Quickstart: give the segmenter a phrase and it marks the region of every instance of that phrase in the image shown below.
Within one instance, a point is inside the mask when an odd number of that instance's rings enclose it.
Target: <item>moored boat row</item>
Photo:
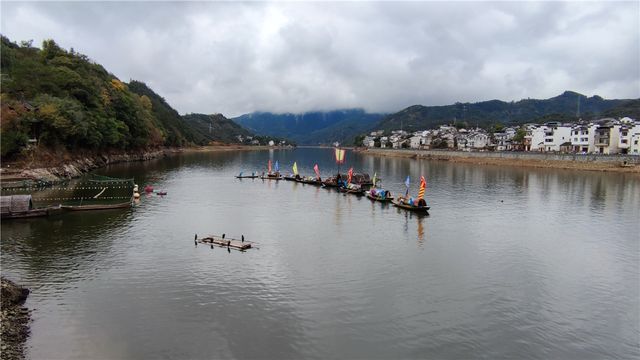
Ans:
[[[275,162],[275,172],[272,172],[271,159],[268,162],[268,174],[263,173],[260,178],[264,180],[283,180],[292,181],[317,186],[321,186],[328,189],[335,188],[341,193],[361,196],[365,196],[371,200],[383,203],[391,203],[398,208],[422,214],[427,214],[430,208],[424,199],[424,194],[426,186],[426,182],[423,176],[421,176],[420,189],[417,198],[409,197],[410,178],[405,179],[405,185],[407,188],[405,195],[394,198],[391,192],[385,189],[379,187],[379,179],[375,173],[372,180],[367,173],[354,173],[352,166],[344,177],[340,172],[323,180],[317,164],[313,167],[316,176],[302,176],[298,173],[297,162],[294,162],[292,169],[293,173],[282,177],[279,171],[278,161]],[[340,164],[344,162],[344,150],[340,149],[335,149],[336,153],[336,163]],[[235,178],[244,178],[241,173]]]

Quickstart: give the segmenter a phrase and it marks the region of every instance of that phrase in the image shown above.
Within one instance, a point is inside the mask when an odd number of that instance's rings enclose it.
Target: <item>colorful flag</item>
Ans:
[[[270,158],[268,161],[268,173],[271,173],[272,169],[272,164]]]
[[[343,149],[336,148],[335,151],[335,159],[337,164],[341,164],[344,163],[345,157],[345,150]]]
[[[405,184],[406,188],[405,197],[409,196],[408,195],[410,184],[410,178],[408,175],[405,181]]]
[[[348,181],[346,182],[351,183],[352,178],[353,174],[353,168],[351,167],[348,172]]]
[[[295,162],[294,161],[293,167],[293,171],[294,175],[298,175],[297,163]]]
[[[374,172],[374,174],[372,182],[374,187],[376,186],[376,182],[377,172]]]
[[[424,177],[425,176],[421,176],[421,180],[420,187],[418,194],[418,199],[422,199],[424,196],[426,185],[426,181]]]
[[[320,176],[319,169],[317,164],[315,164],[313,169],[314,169],[315,172],[318,178],[320,178]]]
[[[278,172],[279,170],[279,164],[277,160],[276,159],[275,166],[275,171]]]

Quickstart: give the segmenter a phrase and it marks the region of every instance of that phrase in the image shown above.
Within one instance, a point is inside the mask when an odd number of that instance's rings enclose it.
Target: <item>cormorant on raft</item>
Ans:
[[[225,233],[222,234],[222,239],[226,238],[225,237]]]
[[[214,249],[213,242],[211,245],[211,249]]]
[[[244,235],[242,235],[241,238],[241,242],[244,242]]]
[[[228,249],[230,246],[231,242],[232,241],[228,240],[227,245]]]

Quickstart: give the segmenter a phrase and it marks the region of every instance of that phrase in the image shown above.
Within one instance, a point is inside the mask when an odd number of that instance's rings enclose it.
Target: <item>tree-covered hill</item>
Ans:
[[[507,124],[520,124],[528,122],[536,122],[553,114],[565,119],[572,119],[577,120],[578,116],[583,119],[589,119],[604,115],[609,110],[628,102],[630,100],[606,100],[598,96],[589,97],[573,92],[567,91],[560,95],[549,99],[525,99],[515,102],[507,102],[495,100],[473,103],[460,103],[444,106],[429,106],[415,105],[393,114],[388,115],[372,128],[387,130],[403,129],[408,131],[412,131],[436,127],[442,124],[448,124],[456,122],[463,123],[473,126],[487,126],[498,123]]]
[[[612,117],[614,118],[629,117],[636,120],[640,120],[640,99],[636,99],[625,101],[616,106],[605,111],[602,114],[603,117]]]
[[[344,143],[352,141],[355,135],[367,130],[381,118],[384,114],[371,114],[359,109],[350,109],[325,112],[309,112],[301,114],[278,114],[263,112],[259,112],[243,115],[232,120],[258,134],[290,138],[300,144],[329,144],[336,141]]]
[[[198,134],[204,138],[208,142],[212,141],[217,142],[231,143],[238,142],[238,136],[246,137],[252,135],[249,131],[229,119],[228,119],[221,114],[216,114],[210,115],[193,113],[185,115],[182,117],[189,126],[196,130]]]
[[[86,56],[74,51],[62,49],[52,40],[44,41],[41,49],[32,46],[31,42],[23,42],[19,45],[2,36],[1,41],[1,70],[2,76],[1,103],[1,154],[4,159],[20,154],[30,138],[36,141],[38,150],[55,149],[71,152],[75,150],[101,151],[106,150],[141,150],[163,146],[183,146],[191,144],[205,144],[208,140],[205,136],[189,126],[175,110],[143,83],[136,81],[126,84]]]

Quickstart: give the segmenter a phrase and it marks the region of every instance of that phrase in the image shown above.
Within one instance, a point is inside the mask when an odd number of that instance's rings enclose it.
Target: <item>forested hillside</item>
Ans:
[[[577,120],[578,116],[583,119],[590,119],[606,115],[606,111],[629,102],[629,100],[606,100],[598,96],[589,97],[573,92],[567,91],[560,95],[549,99],[525,99],[515,102],[507,102],[495,100],[473,103],[460,103],[444,106],[427,106],[417,105],[409,107],[401,111],[387,116],[380,123],[375,125],[372,129],[394,130],[399,129],[410,131],[432,128],[442,124],[457,123],[466,123],[470,126],[488,126],[498,123],[509,125],[530,122],[539,122],[544,119]]]
[[[329,144],[336,141],[343,143],[350,143],[356,135],[365,131],[382,118],[383,114],[377,114],[367,113],[360,109],[349,109],[324,112],[310,112],[299,114],[279,114],[260,112],[243,115],[232,120],[258,134],[290,138],[300,144]]]
[[[133,81],[129,84],[124,83],[100,65],[72,49],[68,50],[62,49],[52,40],[44,41],[40,50],[27,41],[18,45],[2,35],[1,44],[2,101],[1,114],[1,154],[3,159],[18,155],[23,151],[29,139],[33,139],[39,150],[54,149],[72,151],[79,149],[92,151],[111,150],[141,150],[163,146],[179,146],[207,143],[207,138],[189,126],[175,110],[161,97],[141,82]]]
[[[229,143],[238,142],[238,136],[246,137],[252,135],[250,132],[221,114],[210,115],[193,113],[185,115],[182,117],[189,126],[197,130],[197,133],[204,138],[207,142],[211,141]]]

